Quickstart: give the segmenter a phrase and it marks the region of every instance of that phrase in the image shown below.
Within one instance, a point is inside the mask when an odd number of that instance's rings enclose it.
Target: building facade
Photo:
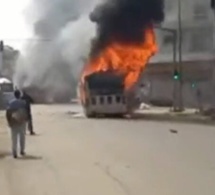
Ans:
[[[210,5],[211,5],[210,0],[180,0],[181,6],[181,11],[182,43],[182,60],[185,61],[200,60],[212,58],[214,57],[215,47],[214,49],[215,38],[214,36],[215,32],[215,28],[214,15]],[[157,34],[160,51],[158,55],[156,55],[152,62],[166,61],[169,62],[172,58],[172,41],[172,34],[162,31],[158,31]],[[166,17],[163,26],[167,28],[178,30],[178,4],[179,0],[166,0]]]
[[[215,20],[213,11],[211,8],[211,0],[180,0],[181,6],[181,29],[182,45],[181,53],[183,76],[183,91],[182,89],[184,105],[190,107],[197,107],[199,102],[198,98],[196,96],[197,89],[201,91],[201,95],[202,103],[209,105],[213,104],[215,88]],[[158,30],[157,35],[159,50],[158,54],[152,59],[145,73],[144,79],[145,78],[151,81],[151,91],[149,99],[153,100],[156,99],[168,101],[168,102],[173,101],[174,97],[173,95],[174,85],[173,75],[175,62],[173,64],[173,42],[174,42],[172,34],[164,31]],[[178,10],[179,0],[166,0],[166,17],[162,26],[166,28],[174,29],[178,31],[179,23],[179,17]],[[177,61],[179,61],[179,56],[178,43],[177,46]],[[195,89],[191,86],[196,86]],[[196,82],[196,85],[192,84]]]

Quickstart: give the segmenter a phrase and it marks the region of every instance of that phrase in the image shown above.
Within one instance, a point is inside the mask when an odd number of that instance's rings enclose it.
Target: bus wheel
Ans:
[[[113,117],[117,119],[123,119],[124,118],[124,114],[114,114]]]
[[[89,112],[85,110],[85,116],[88,118],[96,118],[96,114],[94,113]]]
[[[92,113],[90,114],[86,114],[86,117],[89,118],[96,118],[96,115]]]

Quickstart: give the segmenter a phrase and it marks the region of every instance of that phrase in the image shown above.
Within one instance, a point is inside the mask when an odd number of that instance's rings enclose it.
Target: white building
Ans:
[[[182,61],[189,61],[204,60],[215,59],[215,20],[213,11],[211,8],[211,0],[181,0],[181,13],[182,35]],[[157,31],[158,41],[160,49],[159,53],[152,59],[152,62],[168,62],[172,60],[173,53],[172,38],[172,34],[165,32]],[[169,28],[178,30],[178,4],[179,0],[165,0],[166,2],[165,6],[166,10],[166,17],[163,26]]]
[[[215,27],[215,17],[212,9],[211,8],[211,0],[166,0],[166,18],[162,25],[163,27],[178,30],[178,17],[178,2],[181,1],[181,13],[182,35],[182,63],[181,63],[183,84],[182,89],[183,102],[186,107],[198,107],[198,100],[196,96],[196,89],[200,89],[202,94],[201,101],[203,105],[215,105],[214,99],[215,95]],[[157,35],[158,43],[160,51],[151,59],[150,64],[147,68],[144,75],[151,83],[150,101],[158,100],[160,101],[169,102],[174,101],[175,97],[173,92],[175,88],[175,83],[173,79],[173,72],[177,64],[173,63],[173,35],[170,33],[158,30]],[[179,58],[179,48],[177,44],[177,61]],[[196,84],[196,88],[191,87],[194,82]]]

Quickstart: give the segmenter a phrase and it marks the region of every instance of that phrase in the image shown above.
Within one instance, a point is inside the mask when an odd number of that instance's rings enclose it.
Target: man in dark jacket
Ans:
[[[23,90],[22,101],[23,99],[26,103],[26,106],[28,117],[27,127],[30,133],[30,135],[35,135],[35,133],[33,129],[33,122],[31,108],[31,104],[33,103],[33,99],[24,91]]]

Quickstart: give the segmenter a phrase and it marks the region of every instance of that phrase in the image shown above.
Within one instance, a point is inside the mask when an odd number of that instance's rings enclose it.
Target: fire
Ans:
[[[143,43],[139,44],[124,44],[116,42],[110,43],[95,59],[91,59],[84,69],[82,76],[82,81],[87,76],[93,73],[101,71],[106,71],[110,69],[115,71],[120,74],[124,74],[126,75],[124,83],[126,90],[131,88],[137,81],[140,75],[146,66],[149,60],[157,51],[157,47],[154,30],[153,28],[148,28],[144,33],[145,38]]]

